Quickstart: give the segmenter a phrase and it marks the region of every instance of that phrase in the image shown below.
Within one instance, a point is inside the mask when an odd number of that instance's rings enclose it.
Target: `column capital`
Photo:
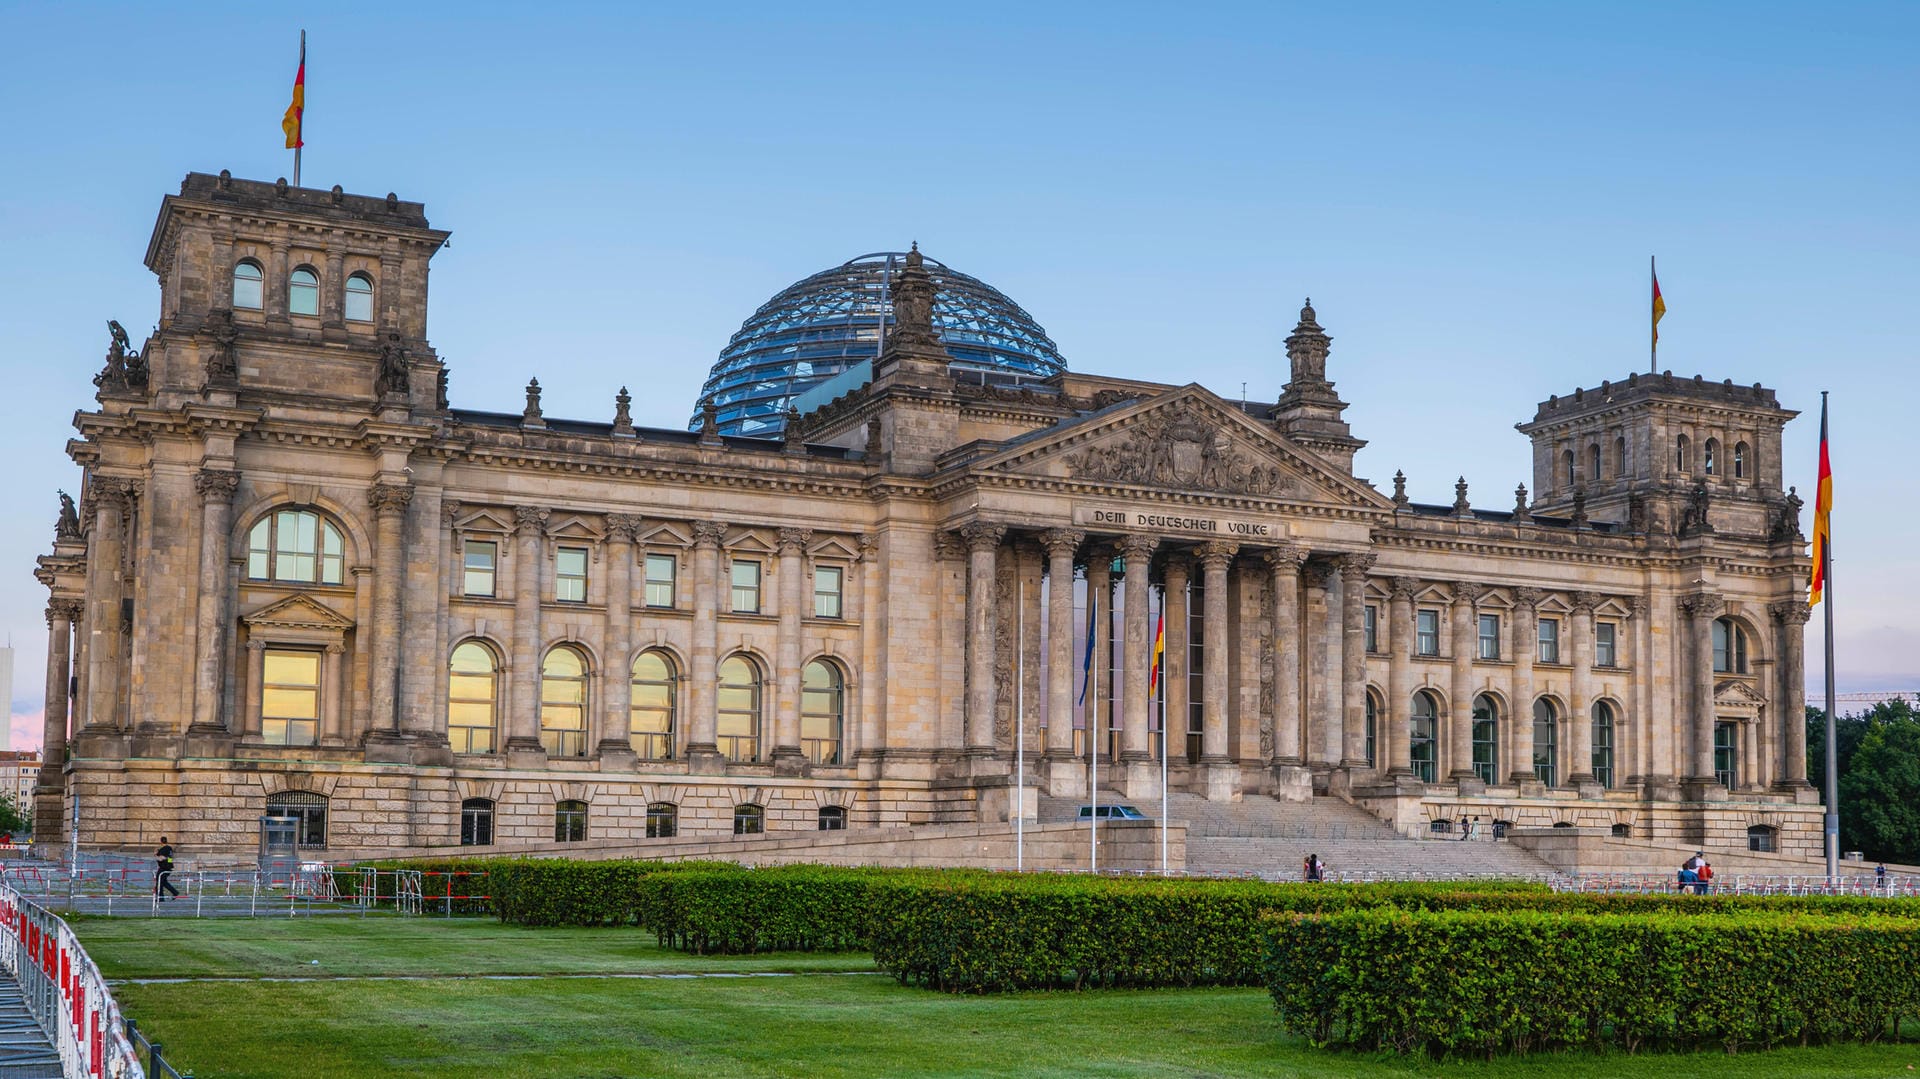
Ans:
[[[49,624],[56,620],[62,619],[75,623],[81,618],[84,607],[84,601],[74,598],[55,598],[50,601],[46,610],[46,616]]]
[[[1680,600],[1681,608],[1694,618],[1715,619],[1725,612],[1725,600],[1720,594],[1708,592],[1700,592],[1683,596]]]
[[[368,503],[377,515],[396,514],[404,512],[414,496],[414,489],[407,485],[376,483],[367,492]]]
[[[965,548],[958,536],[950,532],[942,531],[933,534],[933,549],[935,561],[950,561],[962,559],[965,555]]]
[[[528,506],[514,506],[514,512],[517,530],[524,534],[530,534],[539,530],[549,518],[551,512],[544,507]]]
[[[1158,548],[1160,540],[1156,537],[1136,534],[1129,534],[1121,538],[1117,543],[1122,556],[1129,560],[1148,557]]]
[[[1050,557],[1072,557],[1084,541],[1087,534],[1082,530],[1066,528],[1049,528],[1039,533],[1039,539]]]
[[[813,529],[788,527],[779,530],[777,537],[777,549],[780,554],[803,554],[807,546],[812,542]]]
[[[1541,589],[1523,586],[1511,590],[1516,608],[1532,608],[1536,607],[1541,597]]]
[[[1480,583],[1468,581],[1460,581],[1452,584],[1453,603],[1456,605],[1475,606],[1480,598],[1487,592],[1486,587]]]
[[[857,533],[856,540],[858,551],[856,561],[868,561],[877,557],[879,550],[879,539],[876,534],[868,532]]]
[[[691,524],[691,533],[694,549],[717,550],[728,526],[723,522],[713,521],[696,521]]]
[[[1809,621],[1812,609],[1806,600],[1796,598],[1777,602],[1770,605],[1770,612],[1773,618],[1785,625],[1803,625]]]
[[[961,527],[958,532],[970,552],[975,553],[992,550],[997,547],[1005,536],[1007,530],[1004,525],[982,521],[975,521]]]
[[[1573,613],[1591,615],[1596,607],[1606,598],[1598,593],[1587,591],[1574,592],[1570,597]]]
[[[142,486],[139,480],[115,477],[96,477],[88,484],[87,497],[95,509],[101,511],[111,510],[125,512],[139,495]]]
[[[640,514],[607,514],[605,520],[609,541],[631,543],[637,542],[641,531],[644,526],[644,519]]]
[[[1377,559],[1373,553],[1351,553],[1339,556],[1337,564],[1344,581],[1349,584],[1362,583]]]
[[[250,638],[246,645],[248,651],[256,654],[264,652],[268,646],[266,641],[255,638]]]
[[[1221,541],[1211,541],[1195,547],[1195,555],[1205,570],[1224,570],[1238,551],[1238,544]]]
[[[444,526],[452,526],[464,509],[463,505],[458,499],[448,498],[443,498],[441,505],[441,521]]]
[[[238,471],[202,468],[195,475],[195,485],[205,503],[230,503],[237,489],[240,477]]]
[[[1640,617],[1645,615],[1649,608],[1649,601],[1644,595],[1636,593],[1628,598],[1627,602],[1631,613],[1635,617]]]
[[[1297,574],[1309,556],[1308,550],[1300,545],[1290,542],[1284,542],[1262,552],[1260,556],[1271,570],[1280,573],[1290,573]]]
[[[1312,560],[1304,563],[1304,571],[1309,583],[1316,587],[1324,589],[1330,586],[1339,575],[1338,564],[1330,560]]]
[[[1421,589],[1421,580],[1410,576],[1397,576],[1390,579],[1390,594],[1392,599],[1396,601],[1402,600],[1411,601]]]

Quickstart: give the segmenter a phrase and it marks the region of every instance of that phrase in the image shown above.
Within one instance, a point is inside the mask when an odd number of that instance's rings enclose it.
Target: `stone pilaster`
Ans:
[[[1411,661],[1414,648],[1413,600],[1420,587],[1419,581],[1411,577],[1394,577],[1391,582],[1389,606],[1389,700],[1386,708],[1388,773],[1392,777],[1411,777],[1411,698],[1412,692]]]
[[[126,524],[139,488],[134,481],[98,477],[89,484],[89,496],[96,514],[88,544],[87,574],[87,597],[90,607],[82,621],[88,637],[85,649],[87,660],[82,732],[87,735],[108,733],[118,727],[122,668],[122,626],[121,598],[124,593]]]
[[[398,684],[401,643],[408,631],[402,620],[402,586],[405,574],[403,540],[406,511],[414,496],[413,487],[379,482],[368,490],[368,503],[375,517],[375,555],[371,706],[371,727],[366,735],[370,756],[379,754],[374,745],[395,740],[399,737]]]
[[[1189,659],[1190,582],[1193,567],[1190,557],[1181,552],[1168,557],[1164,569],[1165,652],[1161,677],[1165,703],[1165,750],[1171,762],[1185,759],[1189,709],[1188,663]]]
[[[221,713],[225,681],[226,634],[232,618],[229,613],[228,564],[230,556],[231,505],[240,477],[236,471],[203,468],[196,474],[195,483],[201,498],[201,534],[195,644],[196,664],[192,720],[189,732],[198,735],[225,735],[227,719]]]
[[[513,637],[511,642],[508,735],[505,745],[510,763],[516,766],[541,766],[546,759],[539,735],[540,635],[540,610],[544,566],[543,549],[544,527],[551,511],[541,507],[516,506]]]
[[[693,606],[693,636],[690,660],[688,763],[691,774],[723,774],[727,763],[717,748],[717,605],[721,584],[718,578],[719,545],[727,526],[719,522],[699,521],[692,524],[693,549],[690,571]]]
[[[1594,608],[1603,598],[1592,592],[1578,592],[1572,596],[1571,643],[1572,672],[1570,679],[1570,744],[1568,749],[1569,785],[1576,787],[1582,797],[1600,797],[1603,790],[1592,770],[1593,737],[1591,713],[1594,640]]]
[[[1715,714],[1712,632],[1713,623],[1725,612],[1725,600],[1717,593],[1699,592],[1682,597],[1681,605],[1688,618],[1692,693],[1689,727],[1692,731],[1687,780],[1688,796],[1700,800],[1717,800],[1725,797],[1726,791],[1714,776],[1714,742]]]
[[[995,678],[996,643],[997,551],[1006,531],[1003,525],[975,521],[959,530],[968,550],[966,667],[965,731],[967,755],[988,759],[995,755],[995,725],[997,696]]]
[[[801,617],[805,594],[805,552],[812,539],[812,530],[800,528],[783,528],[778,532],[777,567],[779,582],[775,667],[775,739],[771,758],[777,775],[800,775],[806,770],[806,761],[800,745]]]
[[[1097,747],[1099,759],[1106,760],[1111,768],[1111,755],[1106,739],[1111,726],[1110,701],[1103,699],[1112,697],[1111,672],[1113,668],[1111,646],[1112,608],[1112,549],[1105,544],[1095,543],[1087,555],[1088,604],[1093,628],[1093,653],[1091,668],[1084,691],[1086,700],[1084,711],[1088,753]]]
[[[1306,563],[1304,569],[1308,586],[1306,608],[1302,615],[1305,675],[1303,681],[1306,696],[1302,722],[1302,736],[1316,789],[1324,788],[1328,777],[1342,755],[1342,700],[1338,691],[1338,652],[1341,641],[1341,621],[1333,600],[1338,577],[1337,565],[1329,561],[1315,560]]]
[[[1205,773],[1206,795],[1212,801],[1235,801],[1239,795],[1238,769],[1228,751],[1228,658],[1232,635],[1229,620],[1227,572],[1238,549],[1234,543],[1212,542],[1200,545],[1194,552],[1203,572],[1203,633],[1204,695],[1202,706],[1202,766]]]
[[[71,651],[73,628],[82,615],[83,601],[70,598],[56,598],[49,602],[46,614],[49,629],[44,704],[42,766],[37,779],[33,812],[33,828],[36,842],[57,843],[64,834],[64,766],[67,755],[69,693],[72,668]]]
[[[1355,554],[1341,555],[1339,566],[1342,582],[1344,629],[1342,673],[1344,736],[1342,767],[1351,774],[1371,770],[1374,766],[1365,759],[1366,657],[1365,644],[1365,581],[1375,559],[1372,554]]]
[[[1453,587],[1452,608],[1450,710],[1446,742],[1450,764],[1448,779],[1456,783],[1461,794],[1475,794],[1484,790],[1484,784],[1472,768],[1472,664],[1477,637],[1476,605],[1485,588],[1475,582],[1458,582]]]
[[[1081,530],[1060,528],[1045,530],[1039,535],[1048,559],[1047,597],[1048,641],[1047,729],[1044,765],[1048,790],[1053,797],[1079,798],[1085,790],[1084,771],[1073,758],[1073,721],[1075,677],[1079,667],[1074,661],[1077,634],[1074,627],[1074,558],[1085,537]]]
[[[1513,590],[1514,606],[1511,613],[1512,659],[1507,747],[1509,784],[1532,789],[1539,785],[1533,766],[1533,727],[1534,665],[1537,646],[1537,606],[1540,596],[1538,589],[1524,587]]]
[[[607,604],[602,710],[597,751],[603,769],[624,770],[634,768],[636,760],[631,741],[632,618],[635,547],[644,523],[640,516],[630,514],[609,514],[606,519]]]
[[[1275,738],[1272,762],[1275,795],[1300,799],[1311,795],[1311,783],[1305,767],[1307,757],[1301,693],[1302,675],[1302,623],[1300,573],[1308,552],[1294,544],[1284,544],[1266,553],[1273,595],[1274,701]]]
[[[1813,789],[1808,781],[1805,709],[1804,628],[1810,617],[1810,608],[1804,600],[1796,598],[1772,603],[1770,610],[1777,628],[1778,682],[1773,698],[1778,704],[1772,708],[1774,722],[1782,728],[1781,756],[1775,788],[1794,795],[1797,801]]]

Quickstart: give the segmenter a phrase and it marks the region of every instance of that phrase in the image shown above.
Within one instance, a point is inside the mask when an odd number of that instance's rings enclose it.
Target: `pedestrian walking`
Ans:
[[[1470,820],[1468,836],[1472,840],[1478,841],[1480,830],[1480,823],[1477,815]]]
[[[1701,863],[1696,872],[1699,883],[1698,894],[1709,894],[1711,890],[1711,884],[1713,872],[1710,862],[1702,858]]]
[[[1316,854],[1308,854],[1303,863],[1303,871],[1304,879],[1308,882],[1318,882],[1322,881],[1323,864]]]
[[[1460,841],[1468,841],[1470,833],[1470,818],[1463,814],[1459,821]]]
[[[156,863],[156,872],[154,892],[159,901],[165,901],[168,897],[179,898],[181,894],[169,880],[174,868],[174,851],[166,836],[161,836],[161,846],[155,851]]]

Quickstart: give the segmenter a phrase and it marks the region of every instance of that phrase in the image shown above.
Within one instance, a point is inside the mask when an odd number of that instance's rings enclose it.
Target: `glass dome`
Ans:
[[[703,387],[688,429],[698,430],[702,410],[710,401],[718,408],[718,429],[723,434],[776,438],[784,430],[787,407],[802,393],[877,357],[892,322],[890,284],[904,263],[905,253],[886,252],[864,255],[796,282],[762,305],[742,326],[722,351]],[[928,257],[923,262],[935,285],[933,324],[952,360],[950,371],[970,380],[1002,385],[1048,378],[1065,370],[1066,364],[1044,331],[1021,306],[993,287]]]

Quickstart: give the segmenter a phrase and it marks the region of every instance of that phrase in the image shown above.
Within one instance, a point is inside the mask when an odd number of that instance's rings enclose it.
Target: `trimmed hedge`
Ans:
[[[1376,907],[1319,916],[1269,914],[1266,979],[1284,1027],[1318,1044],[1433,1054],[1486,1054],[1572,1048],[1739,1048],[1881,1038],[1904,1017],[1920,1016],[1920,922],[1895,918],[1865,918],[1749,911],[1724,917],[1689,917],[1672,914],[1597,915],[1534,911],[1414,911]]]

